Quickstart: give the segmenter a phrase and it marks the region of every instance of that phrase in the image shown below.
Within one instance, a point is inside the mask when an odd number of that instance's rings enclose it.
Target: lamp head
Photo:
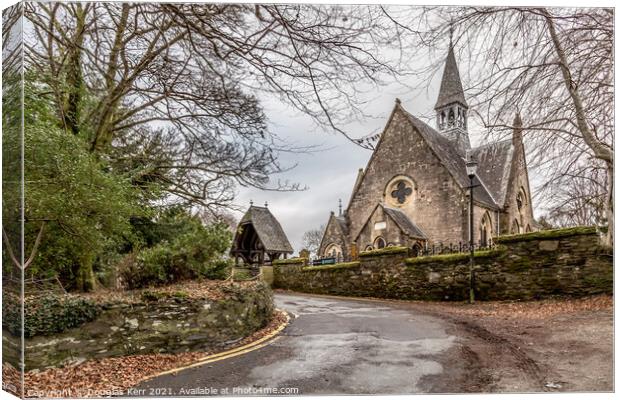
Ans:
[[[467,156],[466,167],[467,175],[468,175],[471,180],[476,175],[477,169],[478,164],[474,157],[469,152]]]

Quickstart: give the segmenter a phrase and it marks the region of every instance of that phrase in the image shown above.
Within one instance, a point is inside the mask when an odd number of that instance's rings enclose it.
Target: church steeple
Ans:
[[[451,39],[449,49],[444,69],[439,93],[435,108],[437,116],[437,126],[439,131],[451,140],[455,141],[459,148],[463,153],[470,148],[469,137],[467,131],[467,116],[468,106],[466,101],[454,52]]]

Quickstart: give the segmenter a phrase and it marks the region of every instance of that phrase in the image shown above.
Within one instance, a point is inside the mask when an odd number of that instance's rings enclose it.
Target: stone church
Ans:
[[[477,244],[489,244],[496,235],[528,232],[534,229],[534,223],[529,182],[523,143],[520,116],[516,115],[511,139],[471,148],[468,132],[468,107],[452,45],[450,47],[445,63],[439,94],[435,107],[437,128],[433,128],[405,110],[398,99],[365,169],[360,169],[347,207],[337,215],[332,212],[326,227],[318,253],[322,257],[333,256],[347,258],[359,252],[389,246],[408,246],[416,253],[426,246],[437,244],[469,243],[469,191],[470,181],[466,169],[466,157],[474,158],[478,164],[474,185],[474,239]]]

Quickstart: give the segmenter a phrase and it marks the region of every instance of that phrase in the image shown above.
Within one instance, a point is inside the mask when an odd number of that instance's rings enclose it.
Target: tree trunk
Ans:
[[[607,162],[607,192],[606,206],[608,227],[607,232],[604,238],[603,243],[604,247],[613,248],[614,240],[614,214],[613,209],[614,205],[613,184],[614,177],[613,170],[613,163]]]
[[[117,108],[121,98],[116,92],[117,88],[116,76],[119,68],[119,56],[123,48],[123,36],[126,32],[127,23],[129,16],[129,4],[125,3],[122,6],[121,16],[116,31],[113,46],[111,50],[106,73],[105,75],[106,95],[98,111],[97,117],[94,122],[95,127],[90,149],[94,152],[104,150],[107,145],[112,141],[111,124],[114,118],[114,113]]]
[[[574,105],[576,117],[576,123],[583,139],[585,143],[593,152],[595,157],[605,162],[607,167],[607,191],[606,211],[608,222],[608,231],[603,241],[603,245],[609,247],[613,247],[613,181],[614,177],[613,168],[613,150],[605,143],[599,140],[591,127],[584,109],[583,102],[577,84],[573,81],[567,57],[556,30],[556,26],[552,17],[544,7],[541,11],[545,18],[549,34],[552,40],[558,59],[558,63],[562,73],[564,83]]]
[[[69,54],[66,75],[66,86],[68,89],[67,100],[65,108],[65,126],[76,136],[79,132],[81,99],[83,88],[83,81],[81,57],[85,31],[85,13],[81,4],[78,4],[76,14],[76,29],[73,41],[69,50]]]
[[[94,255],[91,253],[86,253],[81,257],[80,262],[76,276],[76,284],[79,291],[87,292],[95,289],[96,283],[93,268]]]

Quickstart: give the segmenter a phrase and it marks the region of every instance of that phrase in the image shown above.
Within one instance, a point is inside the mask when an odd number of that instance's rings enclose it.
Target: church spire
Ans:
[[[452,32],[451,30],[450,44],[446,60],[438,97],[435,107],[437,117],[437,127],[440,132],[455,143],[457,148],[464,154],[470,147],[469,137],[467,131],[467,116],[468,106],[466,101],[454,52],[452,40]]]
[[[453,103],[460,103],[464,108],[468,108],[464,93],[456,60],[454,53],[453,47],[451,42],[449,49],[444,69],[439,93],[435,108],[437,110]]]
[[[513,133],[512,137],[513,145],[516,147],[520,145],[522,145],[522,122],[521,117],[519,112],[517,110],[513,123]]]

